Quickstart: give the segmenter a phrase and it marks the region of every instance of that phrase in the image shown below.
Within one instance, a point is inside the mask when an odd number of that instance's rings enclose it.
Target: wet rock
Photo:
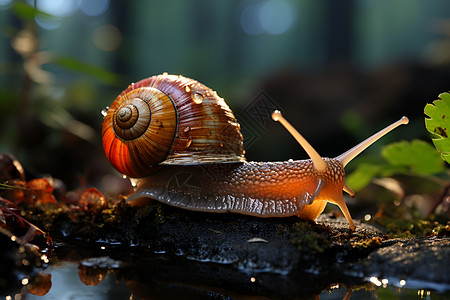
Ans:
[[[450,251],[450,237],[423,237],[411,239],[390,240],[391,244],[376,250],[365,258],[349,264],[345,267],[345,273],[360,276],[375,276],[379,278],[387,278],[391,277],[399,279],[411,280],[415,280],[437,284],[446,284],[448,289],[450,289]]]
[[[379,240],[383,233],[372,225],[358,224],[357,232],[351,232],[344,218],[321,217],[318,224],[311,221],[304,221],[295,217],[287,218],[260,218],[235,214],[216,214],[195,212],[178,209],[157,203],[140,208],[132,208],[124,203],[98,214],[81,211],[59,210],[52,213],[30,215],[34,222],[45,227],[53,238],[78,245],[104,244],[126,247],[127,251],[148,251],[152,253],[172,255],[195,261],[228,264],[244,272],[267,272],[281,274],[287,274],[294,271],[326,271],[335,261],[345,261],[350,258],[366,256],[369,252],[381,245]]]
[[[338,230],[344,231],[348,230],[349,226],[347,220],[343,217],[336,217],[333,213],[322,214],[316,219],[316,223],[326,225]],[[363,223],[361,221],[354,219],[354,222],[357,228],[355,233],[364,233],[372,235],[381,235],[385,233],[384,229],[375,225],[371,224]]]

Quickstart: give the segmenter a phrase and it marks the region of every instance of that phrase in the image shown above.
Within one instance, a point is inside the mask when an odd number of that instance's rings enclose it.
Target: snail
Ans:
[[[322,158],[314,149],[283,117],[278,110],[273,113],[271,118],[282,123],[306,151],[311,159],[279,162],[247,162],[244,155],[243,140],[239,124],[225,101],[209,88],[193,79],[164,73],[131,84],[115,100],[105,113],[102,130],[104,151],[111,164],[121,173],[129,177],[135,187],[135,193],[126,200],[133,205],[141,205],[151,198],[170,205],[190,210],[213,212],[231,212],[262,217],[277,217],[298,216],[304,219],[314,220],[322,213],[328,201],[338,205],[349,224],[349,228],[354,231],[356,227],[347,208],[342,190],[354,197],[354,192],[344,183],[345,175],[344,167],[356,156],[373,143],[399,125],[408,123],[408,118],[404,117],[342,154],[334,158]]]

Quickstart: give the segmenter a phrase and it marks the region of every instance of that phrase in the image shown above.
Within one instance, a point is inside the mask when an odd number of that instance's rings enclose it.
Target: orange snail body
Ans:
[[[296,130],[276,111],[273,115],[274,120],[281,122],[294,136],[311,158],[307,160],[280,162],[245,162],[243,141],[239,126],[231,110],[217,93],[194,80],[179,76],[163,74],[145,79],[131,85],[117,97],[107,112],[103,124],[103,146],[107,157],[118,171],[130,177],[136,187],[136,192],[126,200],[131,204],[139,205],[143,199],[155,199],[167,204],[191,210],[215,212],[233,212],[262,217],[281,217],[297,215],[302,218],[313,220],[324,210],[327,201],[338,205],[349,223],[350,229],[354,230],[355,226],[345,203],[342,190],[354,194],[344,183],[345,175],[344,167],[349,161],[382,136],[401,124],[406,124],[409,120],[404,117],[336,158],[322,158]]]

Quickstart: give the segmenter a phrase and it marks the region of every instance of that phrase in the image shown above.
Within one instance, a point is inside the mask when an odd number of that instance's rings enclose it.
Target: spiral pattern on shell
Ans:
[[[102,134],[104,151],[111,164],[121,173],[133,178],[146,176],[150,174],[158,167],[162,165],[193,165],[202,164],[244,162],[243,139],[240,131],[240,127],[231,111],[223,99],[210,89],[197,81],[181,76],[163,74],[151,77],[132,84],[117,97],[107,112],[103,124]]]

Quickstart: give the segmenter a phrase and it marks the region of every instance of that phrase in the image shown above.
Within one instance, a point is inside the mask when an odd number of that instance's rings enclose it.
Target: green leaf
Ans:
[[[19,2],[15,2],[13,6],[13,10],[18,17],[23,20],[32,20],[37,15],[48,17],[50,17],[48,18],[55,17],[51,15],[41,11],[31,6],[26,3]]]
[[[76,59],[69,57],[60,56],[55,58],[55,63],[70,70],[90,75],[98,79],[104,83],[110,85],[116,85],[119,81],[119,76],[100,67],[91,65]]]
[[[378,176],[383,178],[384,177],[390,177],[396,174],[402,174],[410,172],[409,168],[406,166],[401,165],[383,164],[379,171]],[[443,161],[441,160],[440,160],[441,162]]]
[[[437,149],[441,152],[442,158],[450,164],[450,141],[449,137],[450,133],[450,93],[443,93],[439,95],[440,99],[436,100],[431,104],[426,104],[424,111],[429,118],[425,118],[425,124],[427,129],[433,136],[433,142]]]
[[[355,191],[359,191],[370,183],[373,178],[377,176],[382,166],[366,163],[362,163],[357,166],[355,170],[346,177],[346,183],[349,187]]]
[[[419,140],[413,140],[412,142],[404,141],[393,143],[384,147],[382,150],[382,156],[394,166],[404,166],[410,168],[412,171],[423,174],[435,174],[444,171],[445,168],[444,163],[441,159],[438,151],[427,142]]]

